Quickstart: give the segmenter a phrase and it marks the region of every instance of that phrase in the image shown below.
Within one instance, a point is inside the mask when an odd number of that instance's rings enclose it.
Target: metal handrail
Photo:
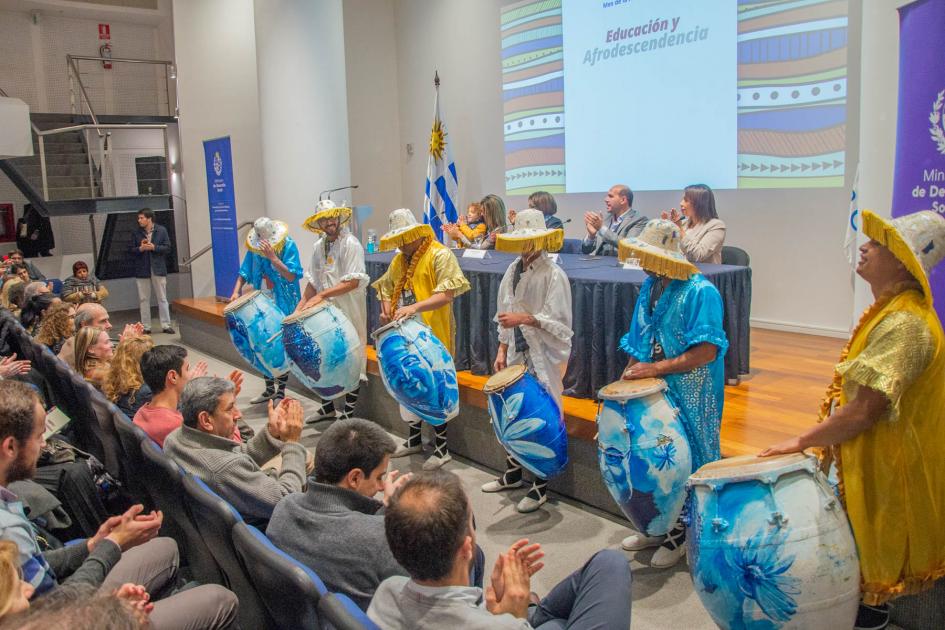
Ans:
[[[106,58],[98,56],[66,55],[72,59],[90,61],[111,62],[134,63],[171,66],[175,64],[172,61],[162,60],[123,58]]]
[[[9,98],[9,97],[5,91],[1,88],[0,89],[0,96]]]
[[[212,243],[204,247],[194,254],[179,263],[179,266],[188,266],[196,259],[202,256],[211,250],[213,247]],[[238,225],[236,229],[237,233],[246,227],[253,225],[254,221],[246,221]]]
[[[168,124],[149,124],[83,124],[64,127],[41,131],[37,130],[37,134],[45,136],[57,134],[72,131],[77,131],[94,128],[99,129],[167,129]]]
[[[103,63],[124,63],[154,65],[161,65],[165,66],[165,74],[164,78],[168,112],[170,116],[170,92],[168,75],[168,71],[173,72],[175,63],[167,60],[147,59],[121,58],[107,58],[99,56],[89,56],[66,54],[67,62],[79,85],[82,95],[85,99],[87,108],[93,120],[93,123],[98,123],[95,115],[91,107],[91,102],[81,78],[78,66],[77,61],[95,61]],[[175,104],[175,117],[177,114],[177,107]]]
[[[79,72],[78,66],[75,62],[75,58],[70,54],[66,54],[67,61],[77,81],[82,94],[84,96],[87,109],[94,124],[98,126],[98,120],[92,108],[90,100]],[[97,131],[100,138],[102,137],[101,131]]]

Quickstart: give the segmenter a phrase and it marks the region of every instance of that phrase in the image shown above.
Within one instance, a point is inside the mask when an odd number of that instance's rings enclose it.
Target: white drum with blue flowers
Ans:
[[[459,410],[459,390],[454,362],[446,347],[434,334],[430,328],[416,318],[410,318],[392,322],[372,332],[382,379],[389,393],[401,405],[431,425],[441,425],[456,416]]]
[[[858,557],[850,525],[840,502],[812,456],[797,453],[767,458],[741,456],[706,464],[691,476],[687,522],[688,560],[696,592],[715,622],[723,629],[777,629],[838,630],[853,627],[860,597]]]
[[[290,368],[282,342],[278,337],[284,315],[270,296],[258,289],[239,297],[224,308],[224,318],[227,329],[238,352],[251,366],[269,378],[281,376],[289,372]]]
[[[630,381],[620,380],[602,388],[597,395],[602,401],[597,417],[599,466],[606,486],[622,511],[638,531],[648,536],[665,535],[677,521],[685,501],[685,483],[691,472],[691,454],[689,444],[677,410],[665,395],[667,384],[663,379],[649,378]]]
[[[337,306],[327,301],[284,318],[282,325],[282,342],[290,361],[291,372],[307,387],[324,400],[333,400],[359,387],[363,348],[358,334],[352,323]]]

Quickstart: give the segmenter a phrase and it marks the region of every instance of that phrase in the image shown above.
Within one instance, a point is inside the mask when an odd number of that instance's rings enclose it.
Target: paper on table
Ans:
[[[62,430],[72,420],[68,416],[57,407],[52,407],[46,415],[44,436],[44,440],[48,440],[52,436]]]

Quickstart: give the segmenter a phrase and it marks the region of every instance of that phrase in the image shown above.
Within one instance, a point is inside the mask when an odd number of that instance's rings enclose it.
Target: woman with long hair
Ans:
[[[76,334],[75,349],[75,370],[96,387],[101,390],[106,375],[108,371],[110,362],[114,354],[111,342],[106,331],[96,327],[89,326],[81,328]]]
[[[29,600],[34,591],[33,585],[23,579],[19,558],[19,551],[16,543],[8,540],[0,540],[0,619],[10,615],[26,611],[30,605]]]
[[[125,338],[117,345],[104,381],[103,391],[107,398],[116,404],[126,415],[129,419],[134,417],[139,407],[151,400],[152,393],[148,385],[144,382],[140,366],[142,355],[155,346],[150,336],[132,336]]]
[[[702,263],[721,264],[726,228],[724,222],[719,219],[713,192],[706,184],[694,184],[686,187],[680,205],[681,213],[674,208],[668,213],[663,211],[662,218],[671,220],[679,227],[682,236],[680,246],[687,259],[694,263]]]
[[[507,224],[506,215],[506,208],[502,199],[496,195],[492,194],[488,194],[479,202],[482,209],[482,215],[486,225],[486,234],[474,247],[478,249],[494,249],[497,235],[500,232],[504,230]]]
[[[62,301],[58,297],[50,293],[41,293],[33,296],[24,306],[20,314],[20,321],[24,328],[32,335],[49,308]]]
[[[24,284],[22,280],[18,277],[14,276],[5,280],[0,291],[0,306],[7,309],[13,314],[18,316],[20,312],[20,308],[10,300],[10,292],[13,287]]]
[[[51,306],[36,329],[35,341],[48,347],[54,354],[58,354],[66,340],[75,334],[74,318],[75,314],[75,307],[69,303],[61,302]]]

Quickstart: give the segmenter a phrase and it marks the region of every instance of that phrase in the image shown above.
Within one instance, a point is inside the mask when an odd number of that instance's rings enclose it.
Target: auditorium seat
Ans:
[[[335,630],[380,630],[350,598],[340,593],[331,593],[319,600],[318,610],[324,620]]]
[[[178,542],[180,554],[190,573],[190,577],[202,583],[224,584],[223,575],[212,554],[200,533],[196,523],[186,505],[182,469],[165,455],[158,445],[140,431],[144,438],[139,443],[142,467],[139,473],[156,507],[164,513],[164,523],[160,535],[170,536]]]
[[[319,628],[318,601],[327,594],[327,590],[323,582],[312,570],[273,545],[269,539],[256,528],[243,522],[237,522],[233,529],[232,537],[236,551],[252,582],[275,623],[277,628],[291,630],[298,628]]]
[[[142,453],[142,441],[149,439],[142,429],[133,424],[123,413],[119,412],[112,415],[114,424],[122,450],[123,456],[121,466],[123,474],[122,481],[126,489],[133,497],[137,501],[142,503],[149,508],[156,504],[146,481],[148,477],[144,474],[145,464]]]
[[[239,619],[242,628],[271,628],[276,627],[263,602],[261,594],[257,592],[248,571],[240,560],[233,539],[233,531],[236,524],[242,522],[242,517],[231,505],[212,490],[200,479],[186,473],[183,478],[183,484],[187,500],[197,528],[223,573],[224,585],[236,594],[240,603]]]
[[[722,264],[729,265],[743,266],[746,267],[750,266],[750,255],[744,250],[734,246],[723,246],[722,251]]]

